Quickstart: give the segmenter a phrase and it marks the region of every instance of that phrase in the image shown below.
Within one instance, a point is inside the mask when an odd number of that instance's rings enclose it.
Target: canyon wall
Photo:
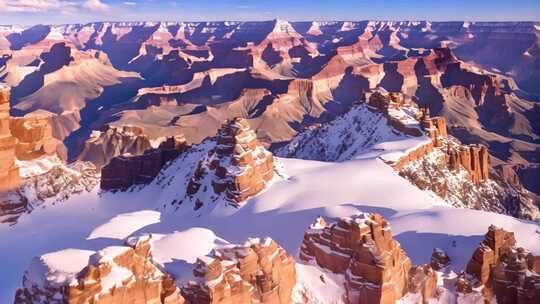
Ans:
[[[106,190],[125,190],[134,185],[140,185],[149,184],[159,173],[164,166],[170,161],[175,159],[188,148],[183,136],[169,137],[166,141],[162,142],[158,148],[147,151],[143,155],[135,156],[118,156],[113,158],[101,171],[101,189]]]
[[[389,223],[378,214],[367,214],[363,213],[349,218],[340,218],[337,223],[327,224],[322,218],[318,218],[306,231],[299,256],[302,261],[308,262],[313,261],[320,267],[345,276],[345,286],[348,303],[394,303],[407,293],[412,263],[397,241],[393,239]],[[413,276],[417,281],[413,288],[420,290],[422,284],[415,271]],[[427,296],[433,292],[425,292]]]
[[[540,256],[534,256],[524,248],[516,247],[516,241],[514,233],[495,226],[490,226],[484,239],[473,253],[464,272],[459,276],[456,286],[458,291],[465,297],[475,294],[481,294],[488,301],[496,299],[497,303],[518,304],[531,304],[540,302]]]
[[[3,192],[15,189],[21,184],[21,180],[18,167],[15,163],[15,155],[18,140],[12,135],[10,128],[10,122],[11,118],[9,113],[10,109],[10,89],[7,87],[0,84],[0,192]]]
[[[402,93],[395,92],[383,93],[376,91],[365,94],[369,106],[387,117],[389,125],[398,131],[411,136],[418,137],[424,135],[428,137],[430,141],[411,150],[397,160],[391,162],[391,166],[397,171],[401,171],[408,165],[425,157],[437,148],[441,150],[446,154],[442,161],[451,170],[457,171],[464,170],[468,173],[468,177],[474,184],[478,184],[489,179],[489,154],[485,145],[464,145],[456,141],[451,141],[448,135],[446,119],[439,116],[431,118],[429,109],[425,108],[416,109],[412,101],[406,99]],[[413,122],[408,121],[392,113],[392,110],[400,109],[402,107],[408,107],[415,110],[415,118]]]

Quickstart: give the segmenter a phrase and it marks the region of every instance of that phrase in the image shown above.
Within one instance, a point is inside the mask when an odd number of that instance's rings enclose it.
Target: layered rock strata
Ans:
[[[10,106],[9,102],[10,98],[10,89],[0,83],[0,192],[3,192],[15,189],[20,185],[21,181],[19,173],[19,169],[15,162],[15,156],[17,144],[17,139],[12,134],[10,130]]]
[[[349,303],[393,303],[398,299],[405,295],[408,289],[409,275],[412,266],[410,260],[397,241],[393,239],[390,227],[387,221],[378,214],[371,214],[363,213],[349,218],[340,218],[337,223],[327,224],[322,218],[318,218],[305,234],[300,253],[300,259],[307,262],[312,261],[316,262],[320,267],[345,276],[345,287]],[[420,291],[422,283],[414,284]]]
[[[138,156],[121,156],[113,158],[108,165],[102,168],[101,173],[101,189],[106,190],[124,190],[134,185],[150,183],[159,173],[164,166],[170,161],[176,158],[188,148],[185,139],[181,136],[176,136],[166,139],[158,148],[147,151],[142,155]]]
[[[370,108],[382,113],[387,119],[389,124],[397,131],[411,136],[418,137],[424,135],[430,138],[430,142],[413,149],[396,161],[392,162],[392,166],[399,171],[409,164],[424,157],[430,153],[436,148],[443,148],[447,155],[444,160],[451,170],[464,170],[468,172],[470,180],[476,184],[488,179],[489,161],[489,155],[486,147],[482,145],[473,145],[467,146],[459,144],[453,145],[448,144],[448,134],[446,121],[444,117],[431,117],[428,108],[418,108],[411,100],[406,98],[403,93],[395,92],[385,92],[383,89],[366,93],[365,98]],[[412,116],[407,116],[406,113],[411,113]]]
[[[193,197],[201,190],[203,183],[208,182],[215,193],[219,195],[223,194],[226,199],[234,203],[240,203],[264,190],[274,176],[274,156],[262,146],[257,139],[255,133],[250,127],[246,119],[236,118],[225,123],[219,131],[215,138],[216,146],[211,149],[206,157],[200,161],[194,175],[190,180],[187,189],[187,195]]]
[[[142,155],[146,151],[156,148],[157,145],[153,145],[152,139],[146,134],[143,129],[137,126],[125,125],[120,126],[110,126],[104,131],[93,131],[89,139],[85,142],[83,150],[77,159],[91,162],[100,168],[108,164],[113,158],[124,155]]]
[[[431,265],[426,264],[412,267],[409,272],[408,291],[413,294],[418,294],[420,297],[422,303],[425,304],[429,303],[429,300],[436,297],[437,287],[437,275]]]
[[[476,184],[489,179],[489,155],[486,147],[482,145],[462,145],[454,140],[455,144],[449,144],[449,139],[445,117],[431,117],[428,108],[419,108],[410,100],[405,97],[404,94],[397,92],[387,92],[380,90],[366,93],[365,98],[371,108],[383,114],[387,118],[389,125],[393,127],[396,131],[415,137],[425,135],[430,138],[429,142],[410,151],[399,159],[391,163],[392,167],[399,171],[411,163],[425,157],[436,148],[442,148],[446,155],[443,160],[450,170],[464,170],[468,172],[469,179]],[[412,117],[405,116],[404,113],[412,113]]]
[[[233,245],[218,247],[208,256],[198,259],[195,265],[194,272],[196,280],[189,283],[182,288],[182,293],[189,303],[290,303],[293,288],[296,282],[296,274],[294,258],[286,253],[279,245],[269,238],[261,239],[251,239],[243,245]]]
[[[192,267],[192,274],[186,273],[181,275],[182,279],[173,277],[167,273],[167,265],[156,266],[152,256],[154,236],[146,236],[127,240],[127,246],[115,246],[107,247],[97,252],[87,250],[69,249],[44,255],[33,260],[29,268],[24,274],[22,287],[16,292],[15,303],[31,304],[41,302],[54,304],[65,303],[125,304],[138,303],[168,304],[201,303],[215,304],[226,303],[290,303],[296,280],[295,259],[286,253],[284,249],[271,239],[249,239],[244,245],[218,245],[208,255],[199,257],[194,264],[187,265]],[[188,266],[184,271],[191,271]]]
[[[531,304],[540,302],[540,257],[532,255],[526,249],[517,247],[514,233],[494,226],[490,226],[485,238],[476,249],[467,265],[465,272],[460,275],[457,282],[457,291],[463,294],[480,293],[488,301],[496,299],[497,303],[520,304]]]
[[[42,302],[51,303],[94,303],[99,304],[118,303],[148,303],[181,304],[185,302],[172,278],[158,269],[151,261],[148,243],[140,242],[135,247],[119,246],[108,247],[96,253],[84,250],[70,249],[45,255],[33,260],[29,270],[25,272],[23,279],[23,287],[17,291],[14,303],[23,303],[28,304]],[[71,264],[66,266],[68,259]]]
[[[43,117],[36,113],[32,113],[22,117],[12,118],[10,124],[11,133],[19,140],[16,147],[16,158],[20,160],[32,160],[47,155],[52,155],[57,154],[63,158],[65,158],[65,148],[61,142],[53,137],[52,132],[52,128],[47,117]]]
[[[411,136],[418,137],[423,135],[423,133],[418,122],[403,115],[402,109],[419,116],[419,110],[410,98],[406,98],[404,94],[399,92],[387,92],[381,89],[376,91],[371,91],[364,94],[364,98],[370,107],[371,108],[383,114],[388,119],[388,124],[398,131]]]

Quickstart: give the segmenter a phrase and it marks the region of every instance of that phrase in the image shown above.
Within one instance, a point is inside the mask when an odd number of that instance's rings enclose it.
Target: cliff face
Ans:
[[[92,162],[99,167],[101,167],[109,163],[114,157],[125,155],[142,155],[146,151],[153,149],[151,140],[149,138],[140,127],[126,125],[121,127],[109,127],[106,131],[102,132],[97,131],[92,134],[90,139],[86,141],[82,152],[79,159]]]
[[[9,88],[0,85],[0,192],[3,192],[15,189],[20,185],[21,181],[18,167],[15,163],[15,155],[17,143],[17,139],[11,134],[10,127],[10,112],[9,114],[10,106],[9,102],[10,100],[10,92]]]
[[[490,156],[486,146],[479,144],[466,145],[448,135],[446,119],[440,116],[431,117],[428,108],[420,108],[415,117],[419,124],[421,132],[428,137],[430,141],[411,150],[398,159],[388,162],[402,176],[408,179],[420,188],[432,191],[455,206],[479,209],[508,214],[522,218],[536,220],[540,220],[540,210],[537,205],[537,200],[514,178],[513,183],[508,181],[497,172],[490,168]],[[375,109],[388,117],[388,123],[396,130],[412,136],[418,136],[416,126],[410,127],[402,120],[396,118],[391,111],[407,105],[400,93],[381,94],[377,92],[368,96],[370,105]]]
[[[535,197],[520,184],[515,172],[508,167],[503,171],[492,168],[491,157],[485,145],[477,144],[465,145],[448,133],[447,120],[442,116],[431,117],[428,108],[420,108],[402,93],[377,90],[365,93],[366,102],[354,105],[352,110],[329,123],[313,128],[302,133],[284,147],[277,149],[277,156],[328,161],[347,161],[363,154],[377,156],[391,166],[403,176],[421,189],[433,192],[454,206],[480,209],[507,214],[526,219],[540,219],[540,214]],[[399,140],[400,144],[388,145],[388,143]]]
[[[47,116],[40,112],[27,114],[23,117],[11,117],[9,112],[10,98],[10,89],[1,85],[0,90],[0,223],[13,223],[24,213],[29,212],[49,199],[59,202],[66,199],[73,194],[91,190],[96,186],[99,173],[93,164],[78,162],[68,165],[63,164],[62,159],[66,158],[65,146],[52,136],[52,129]]]
[[[101,173],[101,189],[106,190],[125,190],[134,185],[142,185],[150,183],[159,173],[166,163],[174,159],[187,149],[187,146],[184,138],[180,136],[176,136],[168,139],[162,143],[158,148],[147,151],[142,155],[138,156],[121,156],[113,158],[108,165],[102,168]]]
[[[158,269],[151,261],[149,244],[139,243],[135,247],[119,246],[107,247],[96,253],[89,251],[72,249],[46,255],[34,259],[30,267],[23,278],[23,287],[17,291],[14,303],[29,304],[44,301],[48,303],[99,303],[103,304],[114,303],[148,303],[181,304],[185,302],[172,278]],[[64,262],[54,260],[62,257],[71,261],[72,265],[65,265]]]
[[[197,281],[191,282],[183,287],[182,292],[189,303],[290,303],[292,293],[296,280],[295,262],[293,257],[289,255],[273,240],[267,238],[262,240],[258,239],[253,239],[240,246],[234,245],[216,248],[210,256],[198,259],[194,267],[194,274]]]
[[[23,277],[23,286],[16,292],[15,303],[33,304],[38,302],[55,303],[97,303],[101,304],[156,303],[166,304],[203,303],[215,304],[224,303],[237,303],[241,304],[254,303],[290,303],[294,285],[296,284],[296,274],[294,258],[286,253],[284,249],[271,239],[251,239],[242,245],[226,244],[215,247],[209,255],[199,257],[194,264],[186,266],[182,277],[193,278],[185,282],[166,273],[167,265],[156,265],[152,256],[154,239],[150,236],[127,240],[129,245],[107,247],[97,252],[85,250],[69,249],[44,255],[34,259]],[[70,265],[65,264],[66,259],[70,261]]]
[[[259,143],[254,132],[245,119],[233,119],[222,126],[215,139],[216,145],[198,164],[194,175],[189,182],[186,195],[190,197],[196,197],[201,190],[205,191],[210,186],[215,194],[224,196],[230,202],[238,204],[257,194],[265,188],[274,176],[274,156]]]
[[[432,140],[433,147],[429,146],[409,154],[405,161],[400,160],[394,168],[403,176],[422,189],[429,189],[455,206],[479,209],[508,214],[522,218],[536,220],[540,219],[540,213],[534,196],[522,187],[518,180],[508,180],[497,171],[490,168],[490,157],[486,146],[477,144],[469,145],[464,145],[454,138],[447,135],[445,118],[441,117],[429,117],[429,112],[424,110],[421,120],[423,129]]]
[[[51,128],[49,117],[46,115],[42,115],[38,112],[28,114],[23,117],[12,117],[10,124],[11,133],[16,137],[18,141],[16,149],[16,158],[23,161],[35,159],[47,155],[57,155],[64,159],[67,157],[67,152],[65,147],[61,141],[53,137],[52,126]]]
[[[540,257],[533,255],[523,248],[516,247],[516,240],[513,232],[509,232],[495,226],[491,226],[485,238],[474,252],[466,268],[457,281],[457,290],[465,297],[478,292],[487,300],[496,299],[497,303],[522,304],[537,303],[540,299]]]
[[[300,253],[300,259],[307,262],[314,261],[321,267],[336,273],[344,274],[348,303],[354,303],[364,302],[369,303],[393,303],[407,293],[409,274],[411,267],[411,262],[405,253],[401,248],[399,243],[393,239],[388,222],[379,215],[375,214],[363,214],[349,218],[342,218],[338,222],[329,225],[320,217],[305,234]]]

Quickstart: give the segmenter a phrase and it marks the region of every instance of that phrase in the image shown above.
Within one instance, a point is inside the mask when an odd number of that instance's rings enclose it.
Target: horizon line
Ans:
[[[502,21],[494,20],[440,20],[418,19],[365,19],[353,20],[341,19],[343,20],[335,19],[323,19],[301,20],[297,20],[293,21],[279,18],[272,18],[274,19],[244,20],[153,20],[149,19],[143,20],[136,20],[122,21],[118,20],[114,21],[109,20],[93,21],[81,23],[48,23],[22,24],[13,23],[11,24],[0,24],[0,26],[31,26],[48,25],[52,26],[73,25],[85,25],[97,23],[141,23],[145,22],[168,23],[199,23],[210,22],[219,23],[232,22],[237,23],[256,22],[286,21],[291,23],[314,22],[394,22],[421,22],[444,23],[468,22],[473,23],[540,23],[540,20],[536,21],[532,20],[506,20]]]

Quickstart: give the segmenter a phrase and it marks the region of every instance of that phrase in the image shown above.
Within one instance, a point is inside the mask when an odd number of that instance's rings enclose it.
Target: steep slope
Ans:
[[[299,160],[282,160],[288,179],[276,182],[261,194],[247,201],[240,210],[226,205],[217,205],[210,213],[202,212],[184,204],[176,208],[169,205],[176,194],[177,189],[185,179],[183,174],[194,161],[184,158],[180,158],[162,172],[162,176],[148,186],[135,192],[115,193],[106,193],[99,196],[94,193],[73,198],[62,205],[36,211],[27,217],[23,217],[17,225],[10,229],[1,227],[2,245],[12,249],[8,252],[1,253],[2,261],[10,270],[6,279],[10,283],[2,285],[2,299],[10,300],[31,257],[64,248],[101,249],[105,239],[107,245],[121,245],[127,236],[148,233],[168,234],[196,227],[205,227],[212,230],[217,236],[232,242],[241,242],[249,236],[269,235],[289,252],[296,252],[300,247],[303,232],[315,217],[321,215],[327,218],[350,216],[359,210],[378,212],[384,215],[391,224],[395,236],[414,264],[430,262],[431,248],[439,247],[447,251],[452,260],[451,269],[457,271],[465,268],[466,261],[490,223],[494,223],[516,232],[517,243],[527,247],[536,254],[540,253],[537,230],[539,225],[517,220],[507,216],[465,209],[457,209],[450,207],[408,183],[381,161],[373,158],[339,163],[323,163]],[[54,232],[59,242],[52,243],[36,237],[32,247],[24,246],[19,239],[36,233],[47,236]],[[300,265],[299,278],[305,283],[324,274],[309,265]],[[180,252],[186,243],[180,239],[177,243],[164,244],[162,254]],[[47,223],[36,232],[35,227],[40,223]],[[387,189],[400,189],[399,193]],[[461,226],[455,222],[468,223]],[[156,207],[161,211],[150,211]],[[342,175],[350,178],[341,179]],[[58,221],[59,216],[65,220]]]
[[[489,170],[487,150],[483,147],[465,146],[452,137],[448,137],[444,118],[437,117],[431,118],[428,113],[423,113],[413,104],[402,104],[402,98],[396,98],[399,94],[391,94],[387,97],[377,92],[366,98],[369,104],[359,104],[349,112],[328,124],[302,133],[284,147],[275,152],[279,156],[326,161],[342,161],[375,155],[379,155],[402,175],[420,188],[432,191],[454,206],[473,208],[508,214],[527,219],[540,220],[540,211],[535,196],[527,191],[519,184],[510,184],[494,170]],[[418,136],[408,125],[422,125],[423,131],[430,139],[422,142]],[[415,140],[419,143],[415,146],[388,146],[388,141],[407,143]],[[402,149],[402,155],[384,155],[380,149]]]

